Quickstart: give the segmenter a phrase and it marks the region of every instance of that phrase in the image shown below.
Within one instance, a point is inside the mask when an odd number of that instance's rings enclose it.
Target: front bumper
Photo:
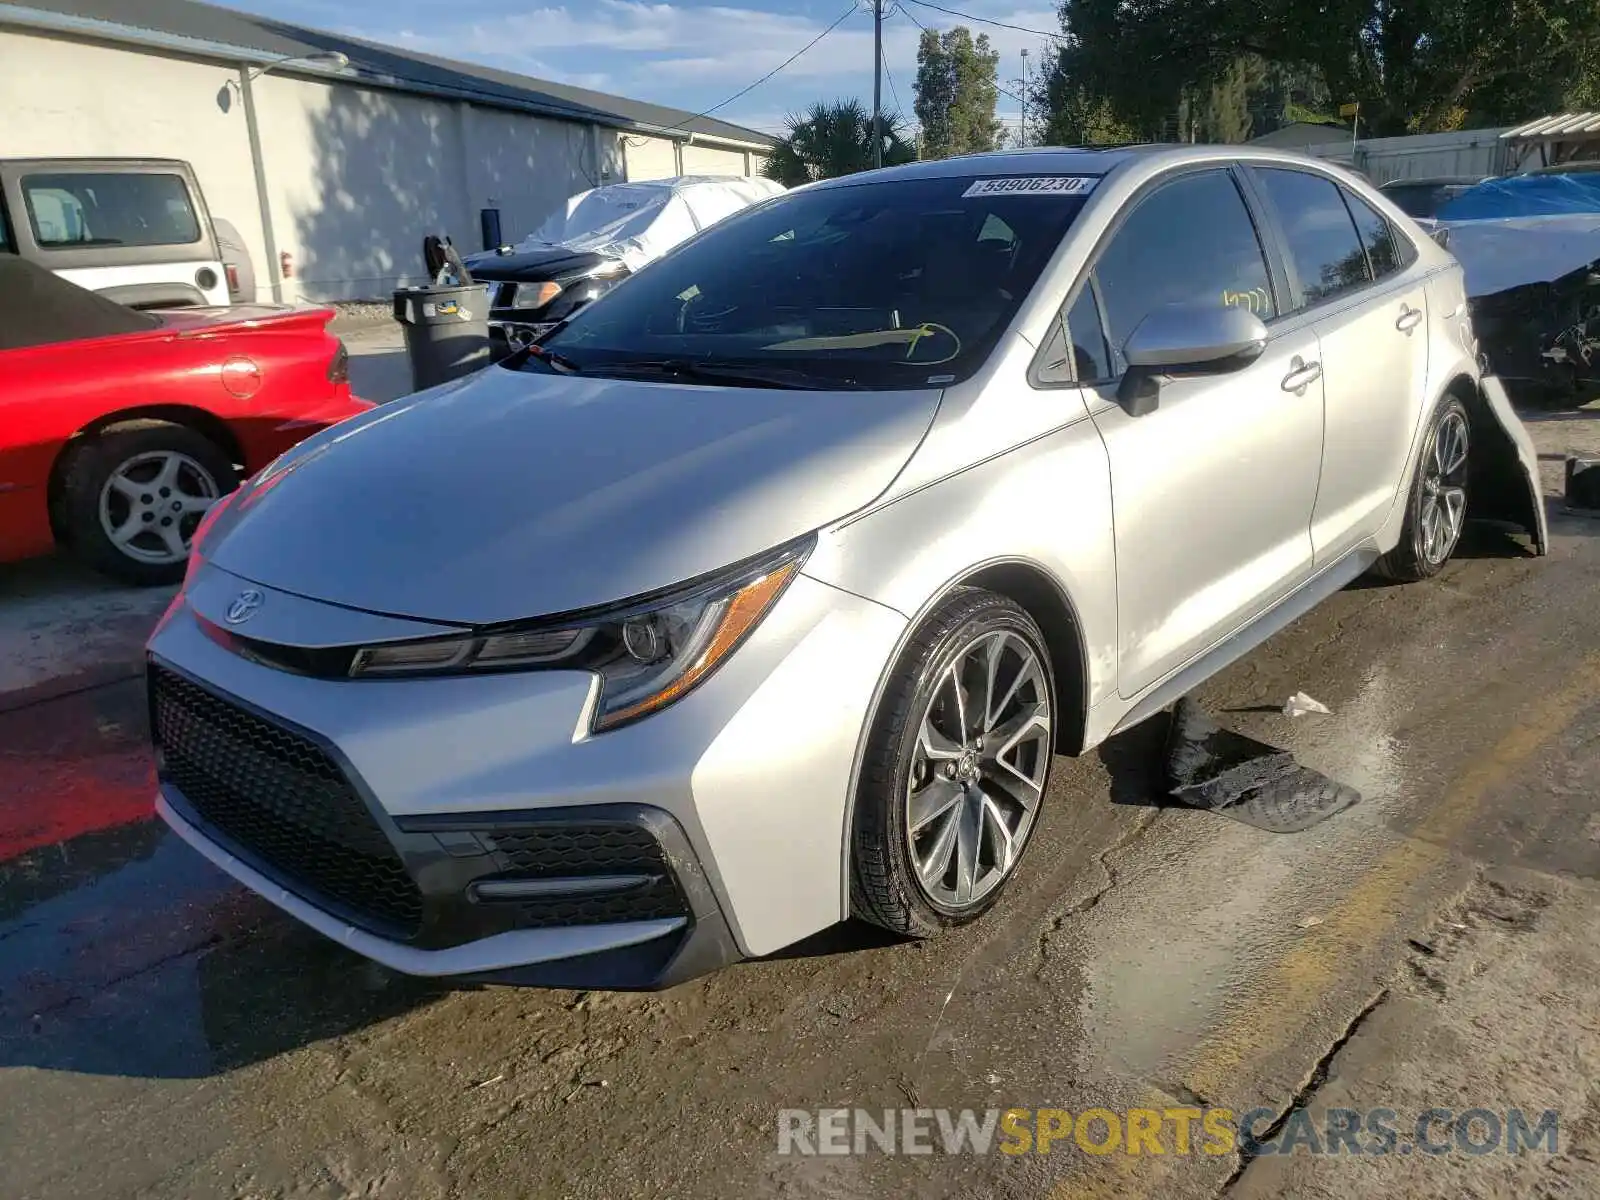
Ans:
[[[207,564],[151,642],[152,718],[160,762],[159,812],[182,837],[250,888],[335,940],[399,971],[570,987],[660,988],[744,956],[766,954],[843,918],[846,802],[867,707],[905,621],[890,610],[800,576],[742,648],[693,694],[653,717],[598,736],[586,733],[593,679],[572,671],[381,681],[317,679],[250,660],[217,636],[218,607],[247,583]],[[251,632],[343,642],[359,624],[378,640],[398,635],[391,618],[371,617],[262,588],[267,595]]]
[[[648,989],[668,987],[737,960],[740,955],[701,875],[695,872],[697,902],[703,907],[691,918],[681,917],[619,923],[601,927],[573,926],[503,931],[431,949],[410,945],[374,933],[307,899],[246,859],[255,859],[247,850],[227,848],[227,839],[203,828],[183,796],[169,784],[162,784],[156,800],[156,812],[187,843],[234,878],[292,916],[357,953],[405,974],[539,986],[592,989]],[[440,898],[447,907],[460,900],[460,892]]]

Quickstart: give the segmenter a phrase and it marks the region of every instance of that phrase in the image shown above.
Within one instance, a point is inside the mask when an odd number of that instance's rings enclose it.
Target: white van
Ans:
[[[14,252],[83,287],[135,308],[222,305],[230,303],[230,272],[219,249],[217,234],[190,166],[178,160],[142,159],[0,159],[0,252]]]

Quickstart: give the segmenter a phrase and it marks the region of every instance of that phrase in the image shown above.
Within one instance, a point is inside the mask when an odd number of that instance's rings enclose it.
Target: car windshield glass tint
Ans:
[[[96,246],[142,247],[192,244],[200,240],[201,230],[183,179],[175,174],[143,173],[73,173],[32,174],[22,178],[22,190],[33,232],[40,247],[50,249]]]
[[[833,381],[874,388],[938,387],[970,375],[989,354],[1079,210],[1092,181],[1054,176],[1031,189],[986,187],[974,178],[917,179],[855,184],[800,192],[729,218],[588,307],[546,342],[588,374],[627,373],[630,367],[688,361],[707,366],[784,369],[814,377],[819,388]]]

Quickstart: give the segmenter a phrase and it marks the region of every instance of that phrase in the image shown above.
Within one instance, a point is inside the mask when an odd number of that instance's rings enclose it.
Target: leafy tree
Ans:
[[[1138,140],[1139,133],[1115,113],[1108,98],[1094,95],[1064,72],[1058,69],[1046,72],[1033,97],[1035,112],[1043,118],[1042,138],[1044,145],[1081,146],[1115,144]]]
[[[974,39],[969,28],[958,26],[942,33],[924,29],[919,44],[914,110],[922,129],[922,158],[938,158],[997,149],[1003,128],[995,114],[998,100],[997,73],[999,57],[984,34]]]
[[[872,116],[859,100],[851,99],[830,103],[816,102],[802,115],[791,114],[787,119],[787,134],[768,156],[764,169],[765,175],[791,187],[814,181],[846,175],[874,167]],[[908,141],[902,118],[896,113],[885,113],[881,119],[884,140],[883,163],[887,166],[916,160],[915,148]]]
[[[1257,0],[1069,0],[1060,11],[1067,39],[1055,68],[1089,95],[1105,99],[1120,119],[1153,136],[1187,98],[1219,86],[1231,92],[1229,77],[1242,56],[1314,71],[1334,104],[1359,100],[1363,133],[1392,134],[1518,122],[1600,93],[1600,5],[1593,0],[1281,0],[1268,6]]]

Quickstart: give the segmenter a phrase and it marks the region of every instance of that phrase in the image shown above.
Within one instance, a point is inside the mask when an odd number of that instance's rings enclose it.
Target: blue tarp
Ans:
[[[1487,219],[1582,214],[1600,214],[1600,172],[1517,176],[1486,181],[1462,193],[1442,206],[1436,216],[1439,221],[1451,222]]]

